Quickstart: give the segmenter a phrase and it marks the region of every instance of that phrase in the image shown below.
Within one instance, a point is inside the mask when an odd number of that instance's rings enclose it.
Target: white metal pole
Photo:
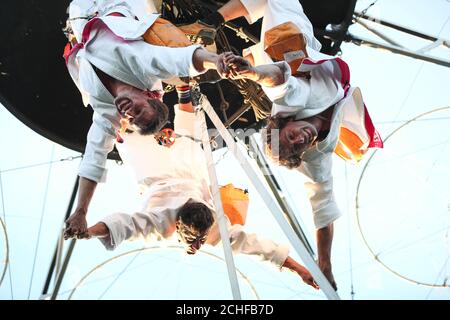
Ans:
[[[216,221],[219,227],[228,273],[230,283],[233,297],[236,300],[241,300],[241,296],[237,276],[232,253],[229,235],[227,227],[227,221],[224,213],[215,169],[210,142],[204,111],[199,109],[196,113],[196,117],[200,119],[202,135],[202,142],[207,164],[208,170],[216,212]]]
[[[225,127],[209,102],[206,96],[202,95],[201,100],[201,105],[203,109],[207,114],[225,141],[228,147],[246,173],[256,189],[259,193],[269,209],[272,213],[285,234],[300,257],[313,276],[315,280],[328,299],[333,300],[338,300],[340,299],[337,293],[332,287],[316,263],[284,217],[281,210],[274,201],[270,193],[262,182],[253,168],[247,160],[245,156],[238,147],[234,139]]]

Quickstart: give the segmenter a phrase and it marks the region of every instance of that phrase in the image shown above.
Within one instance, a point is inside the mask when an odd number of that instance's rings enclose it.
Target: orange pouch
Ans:
[[[223,208],[225,213],[229,219],[232,225],[237,224],[244,225],[245,223],[248,210],[249,201],[249,197],[247,192],[241,189],[234,187],[232,183],[227,185],[222,187],[221,186],[220,191]]]
[[[159,46],[174,47],[186,47],[192,44],[185,35],[185,34],[169,21],[158,17],[152,26],[147,30],[143,36],[144,40],[148,43]]]
[[[297,71],[304,59],[308,57],[305,38],[303,34],[295,24],[291,22],[286,22],[266,31],[264,37],[265,52],[275,61],[286,61],[290,66],[292,71],[292,75],[300,75],[300,72]]]

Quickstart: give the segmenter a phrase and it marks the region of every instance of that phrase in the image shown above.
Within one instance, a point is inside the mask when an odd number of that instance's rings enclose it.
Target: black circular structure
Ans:
[[[67,70],[62,56],[64,47],[67,41],[62,31],[67,17],[66,11],[70,0],[3,0],[0,15],[0,36],[2,40],[0,44],[0,102],[23,123],[41,135],[64,146],[83,153],[86,141],[86,135],[91,123],[92,109],[83,107],[80,95]],[[306,13],[313,23],[316,35],[323,44],[325,53],[334,54],[338,51],[352,18],[356,0],[302,0],[302,4]],[[247,87],[237,88],[235,83],[224,80],[217,83],[202,85],[202,91],[206,94],[219,115],[226,124],[233,122],[232,127],[245,128],[254,124],[257,120],[251,106],[243,107],[244,99],[242,93]],[[199,0],[189,0],[179,1],[163,1],[168,5],[177,6],[188,3],[201,9],[190,17],[193,22],[201,15],[222,5],[225,1]],[[237,52],[252,44],[239,38],[233,30],[225,27],[223,34],[224,40]],[[249,26],[243,18],[231,22],[258,38],[259,24]],[[329,24],[340,25],[339,32],[333,34],[333,41],[324,37],[324,29]],[[166,103],[176,102],[174,93],[165,96]],[[255,94],[255,100],[268,99]],[[112,154],[109,158],[117,158],[117,154]]]

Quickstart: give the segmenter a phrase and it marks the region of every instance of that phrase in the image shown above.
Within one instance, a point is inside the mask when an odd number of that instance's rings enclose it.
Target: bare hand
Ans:
[[[319,288],[318,284],[314,281],[314,279],[311,274],[306,268],[302,267],[297,270],[294,271],[302,278],[302,281],[311,286],[315,289],[318,290]]]
[[[226,53],[223,53],[219,55],[216,63],[216,69],[218,74],[223,78],[228,78],[230,71],[226,64],[224,62],[224,58],[223,58]]]
[[[319,289],[319,287],[315,281],[314,280],[310,272],[303,266],[290,257],[288,256],[282,266],[287,268],[294,272],[296,272],[302,279],[305,283],[311,286],[316,289]]]
[[[88,232],[86,217],[86,211],[83,209],[78,209],[65,221],[66,227],[64,233],[64,239],[66,240],[72,238],[83,239],[87,239],[91,238]]]
[[[227,68],[229,72],[221,76],[232,79],[250,79],[256,81],[258,76],[255,70],[251,64],[241,56],[235,55],[231,52],[224,52],[221,56],[223,63]]]

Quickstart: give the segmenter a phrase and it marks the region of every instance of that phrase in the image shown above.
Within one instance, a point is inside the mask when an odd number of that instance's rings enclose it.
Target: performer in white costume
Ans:
[[[170,47],[149,44],[142,39],[160,22],[157,14],[150,12],[145,0],[122,1],[118,0],[75,0],[70,3],[68,25],[71,30],[70,43],[66,48],[65,56],[68,69],[82,96],[85,107],[89,105],[94,109],[93,122],[88,133],[86,147],[79,171],[80,183],[77,209],[67,221],[66,235],[81,235],[87,231],[86,219],[89,203],[94,193],[97,183],[106,181],[106,164],[107,154],[113,149],[116,133],[120,126],[120,118],[126,118],[144,134],[156,132],[167,122],[168,108],[162,101],[162,85],[161,80],[170,79],[176,76],[194,76],[209,69],[217,69],[220,56],[209,52],[197,45],[190,45],[182,47]],[[170,28],[170,38],[178,37],[190,44],[183,33],[170,24],[164,24]]]
[[[133,170],[143,192],[143,204],[139,211],[131,215],[126,213],[116,213],[108,216],[89,228],[85,238],[97,237],[107,249],[114,250],[122,241],[143,238],[147,240],[156,239],[169,239],[176,233],[180,242],[185,246],[187,254],[194,254],[205,243],[215,246],[220,240],[218,225],[214,223],[214,207],[211,192],[206,160],[201,145],[201,133],[200,122],[193,110],[192,104],[186,100],[175,107],[175,115],[174,129],[177,136],[175,143],[168,148],[160,145],[152,135],[143,136],[135,132],[125,134],[123,144],[117,144],[121,157]],[[273,242],[245,232],[242,225],[238,224],[231,225],[227,216],[227,222],[231,245],[233,252],[259,256],[264,261],[269,261],[279,268],[285,267],[297,273],[308,285],[318,288],[311,275],[304,267],[288,256],[289,248],[284,245],[278,245]]]
[[[245,16],[250,24],[262,18],[261,41],[244,52],[245,60],[230,53],[224,58],[232,69],[221,76],[233,78],[247,78],[258,82],[273,103],[272,110],[267,129],[263,135],[267,154],[277,163],[297,170],[309,178],[305,184],[311,204],[317,233],[318,261],[319,266],[334,288],[337,288],[332,272],[331,259],[331,248],[333,236],[333,223],[341,214],[333,196],[332,153],[336,150],[341,157],[357,162],[369,147],[383,147],[381,139],[374,127],[363,102],[360,89],[350,87],[350,72],[346,63],[341,59],[320,53],[321,46],[318,40],[314,37],[313,28],[298,0],[231,0],[216,12],[191,26],[206,25],[214,29],[226,21]],[[283,40],[290,41],[286,50],[277,55]],[[291,49],[293,39],[298,40],[300,47]],[[288,34],[288,40],[282,38],[284,34]],[[355,141],[358,146],[351,149]]]

